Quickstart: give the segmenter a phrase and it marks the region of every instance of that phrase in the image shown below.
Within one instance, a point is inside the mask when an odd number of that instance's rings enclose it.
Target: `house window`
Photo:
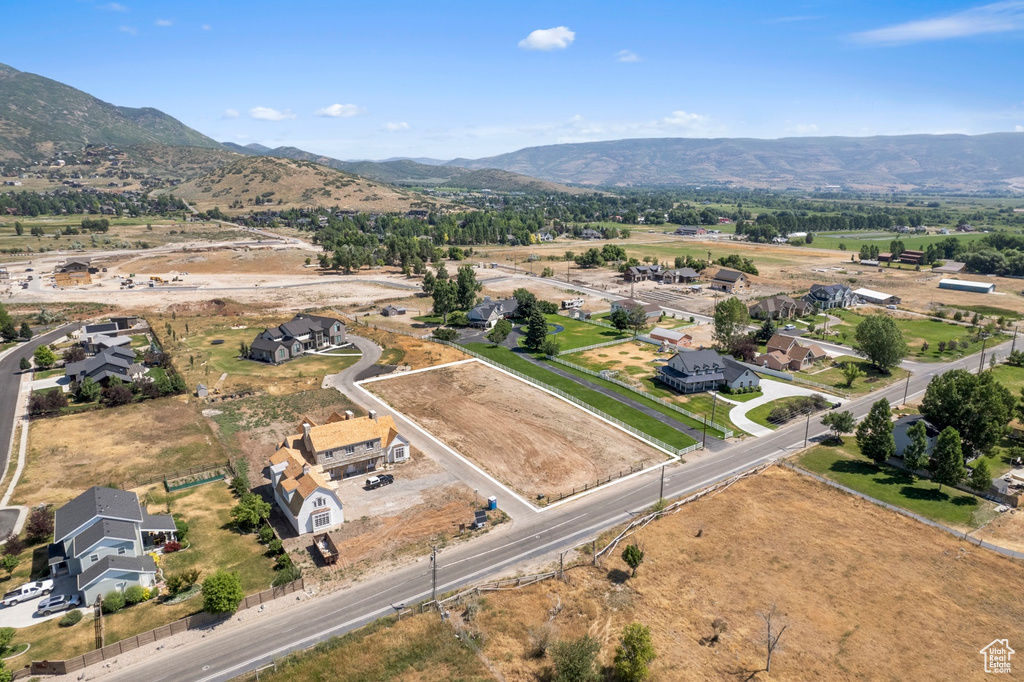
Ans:
[[[355,450],[355,446],[353,445],[349,445],[351,446],[345,446],[343,449],[344,454],[349,455],[354,454]]]
[[[312,518],[314,530],[325,528],[331,526],[331,515],[329,510],[322,513],[315,514]]]
[[[324,454],[325,461],[326,460],[333,460],[334,458],[334,453],[333,451],[329,451]]]
[[[98,561],[99,557],[98,554],[95,554],[90,556],[90,562],[94,562]]]
[[[121,547],[117,550],[118,555],[122,555],[126,554],[127,550],[125,549],[127,548]]]
[[[406,455],[404,446],[399,446],[394,448],[394,459],[397,460],[405,459]]]
[[[317,497],[313,502],[313,508],[320,508],[326,506],[326,499],[323,497]]]

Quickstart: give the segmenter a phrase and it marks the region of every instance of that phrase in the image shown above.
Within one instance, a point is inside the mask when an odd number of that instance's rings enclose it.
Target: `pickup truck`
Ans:
[[[36,597],[50,594],[53,589],[54,584],[52,580],[43,580],[26,584],[19,587],[6,593],[0,601],[0,606],[12,606]]]
[[[371,477],[366,480],[365,487],[371,490],[379,488],[390,484],[394,482],[394,476],[390,474],[383,474]]]

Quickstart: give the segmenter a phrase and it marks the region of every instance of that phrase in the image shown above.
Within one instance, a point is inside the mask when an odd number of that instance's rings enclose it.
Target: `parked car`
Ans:
[[[54,584],[52,580],[42,580],[23,585],[4,594],[3,598],[0,602],[0,606],[11,606],[42,595],[45,596],[52,592]]]
[[[784,331],[793,330],[796,328],[795,325],[791,324],[786,324],[783,328]]]
[[[390,474],[382,474],[380,475],[372,476],[366,480],[365,487],[370,490],[394,483],[394,476]]]
[[[42,600],[37,607],[37,613],[46,615],[74,608],[79,608],[81,605],[81,595],[77,593],[72,595],[52,595]]]
[[[896,310],[897,308],[897,306],[892,304],[890,304],[886,306],[886,308],[892,310]]]

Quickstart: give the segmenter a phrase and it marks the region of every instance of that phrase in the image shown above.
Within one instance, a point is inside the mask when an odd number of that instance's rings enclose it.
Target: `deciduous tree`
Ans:
[[[839,412],[831,412],[825,415],[822,419],[822,424],[831,428],[833,439],[842,445],[842,435],[853,431],[855,427],[854,417],[850,410]]]
[[[496,346],[501,345],[507,338],[513,329],[511,322],[505,319],[500,319],[495,325],[486,335],[486,338],[492,342]]]
[[[964,465],[961,439],[960,435],[955,428],[949,426],[941,431],[937,440],[933,455],[935,462],[935,468],[932,478],[939,485],[940,491],[943,484],[954,486],[964,481],[967,475]]]
[[[649,628],[635,621],[625,627],[620,638],[620,643],[616,650],[613,664],[616,676],[620,680],[627,682],[641,682],[649,677],[649,666],[656,656]]]
[[[737,297],[731,297],[716,304],[714,312],[714,330],[713,335],[717,345],[722,349],[727,350],[733,347],[736,338],[747,333],[746,328],[749,322],[749,315],[746,307]]]
[[[858,324],[855,333],[855,348],[858,353],[866,357],[880,371],[888,373],[902,361],[910,352],[901,332],[893,319],[885,315],[870,315]]]
[[[962,369],[955,369],[934,377],[927,388],[920,408],[921,414],[939,430],[951,427],[956,429],[968,453],[987,452],[997,443],[1004,433],[1013,414],[1016,401],[1010,391],[997,381],[990,370],[976,375]]]
[[[238,572],[217,571],[203,581],[202,589],[204,610],[212,614],[227,613],[234,613],[245,596],[242,587]]]
[[[862,453],[877,463],[883,463],[895,454],[895,445],[890,404],[883,398],[873,404],[867,416],[858,426],[856,432],[856,439]]]

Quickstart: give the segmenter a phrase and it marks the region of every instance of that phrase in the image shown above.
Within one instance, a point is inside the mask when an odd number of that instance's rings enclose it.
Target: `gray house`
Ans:
[[[902,457],[906,448],[910,445],[911,441],[908,430],[918,422],[924,422],[926,429],[926,451],[929,456],[932,454],[940,431],[920,414],[903,416],[894,423],[893,428],[893,435],[895,443],[897,456]]]
[[[691,351],[682,351],[675,354],[666,365],[659,369],[658,379],[681,393],[693,393],[720,389],[724,387],[731,389],[754,387],[759,386],[759,377],[747,367],[731,358],[719,355],[716,351],[709,349]]]
[[[91,604],[108,592],[114,590],[122,591],[132,585],[152,586],[156,581],[156,565],[149,552],[176,538],[176,529],[173,518],[168,515],[151,515],[141,508],[137,495],[133,492],[96,486],[89,489],[57,510],[54,519],[54,542],[48,547],[48,561],[53,577],[69,576],[74,579],[74,589],[82,593],[85,604]]]
[[[334,346],[339,346],[345,343],[345,326],[338,319],[299,313],[290,321],[273,328],[266,329],[258,335],[250,345],[250,357],[256,360],[277,364],[294,358],[308,351],[312,351]]]
[[[135,352],[129,348],[119,346],[115,346],[102,350],[92,357],[79,362],[70,363],[65,366],[65,376],[72,381],[81,383],[87,377],[98,383],[106,383],[113,376],[125,382],[131,382],[142,369],[135,361]]]
[[[812,305],[816,305],[821,310],[825,310],[848,307],[856,303],[857,297],[849,286],[842,284],[831,284],[827,285],[815,284],[810,287],[809,293],[803,296],[803,300]]]
[[[498,320],[513,317],[518,309],[518,302],[514,298],[495,300],[485,297],[484,301],[469,311],[467,318],[472,326],[488,329],[493,328]]]

